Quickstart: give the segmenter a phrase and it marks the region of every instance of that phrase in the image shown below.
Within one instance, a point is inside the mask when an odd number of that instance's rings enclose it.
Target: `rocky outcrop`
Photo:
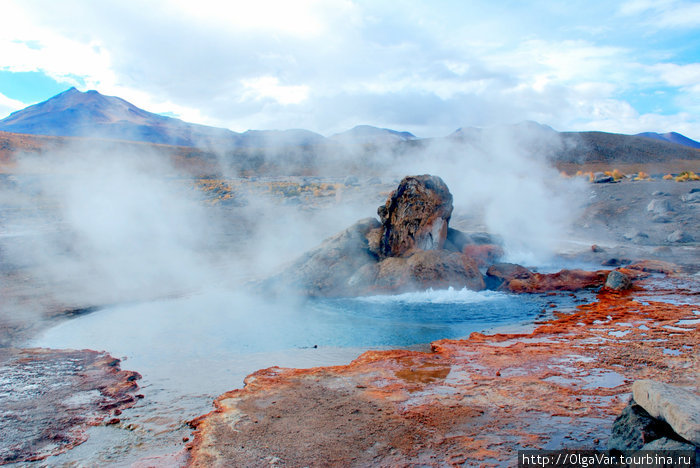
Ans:
[[[336,297],[399,293],[430,288],[468,288],[473,290],[490,289],[520,293],[531,293],[599,287],[605,283],[608,271],[562,270],[556,273],[539,274],[519,265],[497,263],[505,253],[489,233],[466,234],[448,226],[453,207],[451,193],[439,177],[427,175],[405,177],[378,210],[380,221],[370,218],[364,219],[307,253],[275,277],[265,282],[265,290],[296,291],[308,296]],[[478,268],[488,268],[485,279]]]
[[[520,293],[535,293],[559,290],[575,290],[602,286],[605,282],[608,272],[603,270],[592,272],[577,269],[573,270],[564,269],[556,273],[544,274],[533,272],[522,266],[516,264],[500,263],[490,266],[486,273],[486,285],[491,289]]]
[[[608,449],[623,451],[650,450],[683,450],[695,452],[700,445],[700,396],[681,388],[658,381],[645,379],[635,381],[632,385],[633,397],[614,422],[608,444]]]
[[[381,257],[403,257],[419,250],[438,250],[443,248],[447,235],[449,222],[453,209],[451,193],[441,178],[430,175],[404,177],[397,189],[392,192],[385,204],[378,208],[378,212],[382,225],[382,232],[378,252]]]
[[[633,398],[641,406],[653,417],[666,422],[673,428],[674,432],[684,439],[700,447],[700,396],[681,388],[660,382],[646,379],[634,382],[632,386]]]
[[[301,257],[277,276],[265,282],[265,289],[291,290],[310,296],[353,296],[383,293],[396,293],[431,288],[467,288],[479,290],[485,287],[478,263],[502,255],[500,248],[492,245],[477,245],[468,235],[448,227],[452,209],[452,196],[444,182],[437,176],[423,175],[404,178],[378,210],[382,223],[370,217],[360,221]],[[476,259],[462,250],[479,247],[479,252],[474,251]]]

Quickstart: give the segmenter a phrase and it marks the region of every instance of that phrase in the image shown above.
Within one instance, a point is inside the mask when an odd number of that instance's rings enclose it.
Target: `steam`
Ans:
[[[502,239],[507,261],[535,265],[548,262],[562,242],[568,238],[571,225],[578,215],[579,195],[584,186],[581,181],[562,178],[552,163],[563,143],[557,133],[530,126],[517,126],[481,130],[475,138],[465,141],[438,141],[429,146],[425,157],[417,159],[411,168],[415,172],[426,172],[441,175],[453,194],[455,207],[453,218],[480,216],[486,230]],[[458,226],[470,230],[477,226]]]
[[[232,182],[235,204],[213,204],[196,184],[200,176],[187,164],[147,145],[94,144],[82,139],[42,155],[20,155],[13,175],[0,186],[0,199],[12,207],[3,221],[0,250],[6,269],[21,272],[29,300],[22,304],[23,310],[45,310],[148,300],[218,288],[246,290],[246,281],[277,273],[283,265],[361,218],[376,215],[376,209],[404,175],[430,173],[443,178],[454,195],[453,227],[469,231],[487,230],[503,239],[508,260],[533,265],[548,259],[576,216],[572,199],[579,187],[571,180],[563,180],[549,162],[561,144],[557,133],[526,126],[471,131],[467,137],[374,145],[334,141],[290,147],[261,138],[260,148],[235,153],[219,148],[206,147],[217,178]],[[282,197],[269,191],[271,181],[302,184],[332,182],[336,189],[333,195],[319,201],[307,192],[311,205],[300,196]],[[260,180],[249,179],[235,186],[234,182],[253,173],[241,160],[252,155],[260,158],[257,170],[269,173]],[[360,186],[342,184],[345,175],[357,172]],[[370,177],[380,177],[381,183],[365,184]]]

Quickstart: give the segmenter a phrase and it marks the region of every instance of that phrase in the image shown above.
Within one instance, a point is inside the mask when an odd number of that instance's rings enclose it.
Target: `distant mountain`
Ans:
[[[0,130],[9,132],[39,135],[93,137],[167,144],[185,146],[233,145],[239,142],[240,135],[230,130],[188,123],[181,120],[148,112],[118,97],[105,96],[94,90],[82,92],[72,88],[45,101],[15,112],[0,122]]]
[[[676,132],[670,132],[661,134],[654,132],[646,132],[635,135],[637,136],[654,139],[666,141],[686,146],[693,148],[700,149],[700,142],[691,139],[683,135]]]
[[[336,142],[361,144],[370,143],[381,143],[388,144],[417,139],[411,132],[402,132],[384,128],[380,128],[367,125],[359,125],[347,131],[332,135],[329,139]]]
[[[662,163],[672,160],[694,160],[700,162],[700,150],[667,141],[663,139],[651,139],[646,137],[602,132],[563,132],[559,134],[564,144],[562,152],[556,156],[557,161],[581,164],[594,162],[609,163],[633,163],[637,164],[656,163]]]
[[[357,166],[377,164],[377,151],[387,149],[396,157],[419,154],[432,143],[446,143],[470,146],[487,152],[508,150],[504,143],[533,155],[541,155],[559,163],[585,164],[591,162],[611,164],[619,162],[642,163],[673,160],[700,161],[700,143],[676,133],[627,135],[598,132],[558,132],[550,127],[531,121],[486,128],[465,127],[444,138],[420,139],[408,132],[362,125],[328,138],[304,129],[282,130],[249,130],[241,134],[227,129],[199,125],[145,111],[118,97],[105,96],[96,91],[81,92],[72,88],[43,102],[13,113],[0,122],[0,131],[22,134],[121,140],[178,146],[176,154],[186,154],[186,147],[197,147],[191,154],[208,154],[215,159],[223,154],[250,173],[284,162],[284,167],[298,166],[302,172],[314,161],[330,161],[345,158]],[[1,142],[0,150],[9,155],[23,138],[11,136]]]

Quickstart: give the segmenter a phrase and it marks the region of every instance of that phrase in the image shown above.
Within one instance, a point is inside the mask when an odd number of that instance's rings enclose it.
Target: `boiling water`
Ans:
[[[121,426],[91,428],[88,442],[49,461],[56,464],[87,460],[97,463],[129,463],[145,456],[172,452],[182,448],[181,438],[190,434],[184,421],[210,411],[213,398],[226,391],[242,387],[244,377],[258,369],[274,366],[299,368],[347,363],[368,349],[419,347],[437,339],[467,337],[472,331],[484,331],[496,327],[532,324],[535,318],[544,316],[547,305],[555,299],[559,309],[574,306],[569,295],[550,297],[450,289],[446,290],[348,299],[317,299],[298,302],[291,299],[266,300],[246,294],[214,291],[173,299],[107,308],[62,323],[48,330],[31,344],[42,347],[104,350],[123,359],[122,368],[137,371],[144,377],[139,383],[145,398],[135,407],[123,413]]]

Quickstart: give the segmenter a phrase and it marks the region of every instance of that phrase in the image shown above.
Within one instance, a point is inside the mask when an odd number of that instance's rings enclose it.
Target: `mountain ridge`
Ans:
[[[0,121],[0,131],[22,134],[111,139],[196,148],[232,155],[237,158],[263,160],[271,158],[296,158],[300,161],[337,154],[364,154],[366,160],[378,149],[389,148],[391,154],[398,155],[417,151],[435,142],[476,146],[508,139],[531,154],[543,154],[554,162],[606,162],[618,160],[622,162],[661,161],[668,159],[697,160],[700,156],[700,144],[678,133],[626,135],[601,132],[559,132],[548,126],[530,121],[484,128],[463,127],[444,137],[420,138],[409,132],[363,125],[327,137],[305,129],[273,130],[249,130],[241,134],[227,129],[190,123],[174,118],[148,112],[119,97],[105,96],[94,90],[84,92],[71,88],[47,100],[15,112]]]

